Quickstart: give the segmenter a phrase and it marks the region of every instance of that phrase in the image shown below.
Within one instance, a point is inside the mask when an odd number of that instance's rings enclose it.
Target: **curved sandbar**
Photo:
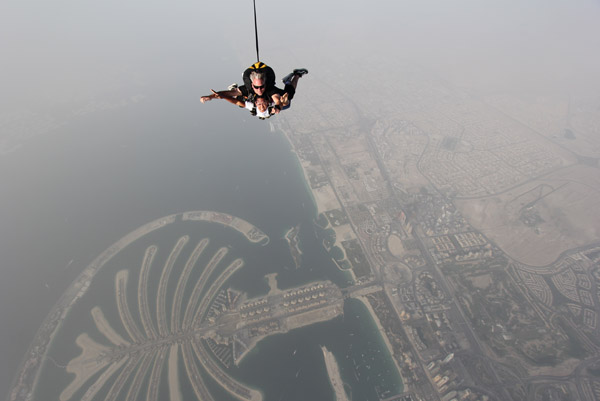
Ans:
[[[201,254],[209,243],[209,239],[205,238],[200,241],[190,256],[179,278],[175,292],[174,301],[172,305],[171,322],[171,332],[174,333],[183,327],[180,318],[182,305],[185,287],[187,283],[192,270]]]
[[[66,372],[75,374],[75,378],[61,393],[59,397],[60,401],[66,401],[72,398],[73,396],[87,380],[109,364],[108,360],[104,359],[97,360],[110,349],[94,341],[85,333],[77,336],[76,343],[82,350],[81,354],[77,357],[73,359],[67,364]]]
[[[244,261],[238,258],[231,263],[218,277],[209,289],[207,293],[203,299],[198,307],[194,316],[194,320],[198,326],[199,324],[200,318],[202,318],[206,312],[212,301],[217,294],[220,290],[223,285],[237,270],[244,266]]]
[[[116,371],[130,358],[126,357],[113,364],[101,374],[94,384],[91,385],[83,396],[80,401],[91,401],[95,397],[97,393],[106,383],[109,378],[116,373]]]
[[[189,240],[190,237],[186,235],[180,238],[170,253],[161,274],[159,281],[157,300],[157,309],[156,311],[157,315],[158,329],[161,337],[168,335],[168,325],[166,315],[166,300],[167,286],[169,278],[175,263],[180,253]]]
[[[298,234],[299,234],[300,226],[299,223],[297,226],[293,227],[286,232],[284,236],[288,244],[296,269],[300,268],[301,264],[301,258],[302,252],[300,246]]]
[[[143,381],[152,362],[157,353],[149,353],[143,355],[141,364],[139,369],[137,370],[131,385],[126,396],[125,400],[137,400],[140,391],[143,383]]]
[[[142,342],[144,338],[141,332],[131,314],[128,304],[126,290],[127,286],[128,274],[129,274],[128,270],[121,270],[116,275],[116,299],[119,313],[122,322],[125,328],[133,342]]]
[[[255,401],[262,401],[262,397],[261,393],[248,387],[229,376],[212,358],[202,344],[198,344],[194,341],[192,345],[197,357],[204,368],[213,379],[217,382],[231,394],[242,400]]]
[[[91,313],[96,326],[101,333],[113,344],[116,346],[129,346],[130,342],[126,341],[120,334],[118,334],[106,319],[101,309],[97,306],[91,309]]]
[[[208,391],[205,384],[195,363],[194,362],[194,358],[192,348],[190,341],[186,341],[183,345],[182,349],[183,353],[184,364],[188,373],[192,387],[196,396],[198,400],[207,401],[214,401],[214,400]]]
[[[138,307],[143,327],[147,338],[155,339],[158,337],[150,313],[150,308],[148,302],[148,294],[147,292],[150,268],[158,249],[154,244],[146,249],[138,281]]]
[[[193,211],[189,212],[183,213],[182,220],[184,221],[188,220],[197,221],[208,221],[224,225],[233,228],[245,236],[251,243],[259,243],[263,246],[267,245],[270,240],[266,234],[250,223],[244,220],[224,213],[209,211]]]
[[[194,308],[198,303],[201,295],[206,283],[208,280],[210,275],[223,258],[228,252],[228,248],[222,247],[215,254],[203,271],[193,290],[185,310],[182,328],[184,331],[192,325],[192,320],[194,316],[193,312]]]
[[[176,221],[177,215],[173,214],[156,220],[146,224],[128,234],[113,244],[105,251],[96,258],[92,262],[81,274],[80,276],[86,276],[87,279],[92,278],[101,267],[116,254],[136,240],[149,233],[163,227]],[[80,281],[78,277],[76,283]]]
[[[119,394],[122,390],[125,385],[127,380],[130,376],[133,370],[138,364],[142,358],[143,355],[136,355],[135,357],[128,359],[126,364],[117,377],[103,401],[116,401]]]
[[[168,362],[168,377],[169,397],[169,401],[183,401],[181,390],[179,384],[178,359],[178,350],[179,346],[177,344],[173,344],[170,348]]]
[[[167,353],[167,348],[161,348],[155,358],[149,382],[147,393],[146,401],[158,401],[160,379]]]

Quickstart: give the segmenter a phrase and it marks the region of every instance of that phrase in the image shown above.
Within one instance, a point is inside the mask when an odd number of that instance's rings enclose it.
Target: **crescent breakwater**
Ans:
[[[223,213],[208,211],[195,211],[191,212],[185,212],[182,216],[182,220],[201,221],[208,221],[221,224],[234,229],[243,234],[250,242],[259,244],[263,246],[267,245],[270,240],[268,236],[259,229],[248,222],[242,219]]]

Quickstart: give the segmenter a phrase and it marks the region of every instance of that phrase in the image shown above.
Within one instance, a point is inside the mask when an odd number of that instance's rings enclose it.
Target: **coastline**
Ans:
[[[281,327],[268,333],[253,337],[246,345],[244,350],[235,361],[236,365],[243,364],[244,358],[250,354],[260,342],[275,334],[285,334],[295,329],[331,320],[343,314],[343,304],[337,303],[317,310],[311,310],[295,315],[284,318]]]
[[[402,370],[393,354],[393,348],[386,334],[384,328],[368,300],[364,295],[354,296],[353,298],[358,300],[364,304],[376,325],[379,333],[385,344],[389,354],[389,356],[393,362],[395,367],[396,367],[397,373],[402,383],[402,388],[404,388],[404,383],[405,381],[401,374]]]
[[[290,145],[292,151],[298,162],[303,174],[307,190],[309,190],[317,211],[317,218],[320,214],[329,210],[330,202],[334,202],[340,210],[343,205],[341,205],[330,183],[324,186],[331,192],[329,197],[318,196],[322,192],[325,194],[325,190],[320,192],[311,188],[308,167],[310,162],[302,159],[287,131],[281,125],[279,129],[285,136]],[[393,348],[380,321],[368,300],[363,296],[353,297],[364,304],[372,318],[388,351],[389,356],[393,362],[401,382],[402,389],[404,387],[404,379],[401,374],[402,370],[393,354]],[[343,224],[334,228],[327,217],[327,226],[323,229],[333,229],[336,234],[336,240],[332,247],[337,246],[343,251],[345,261],[347,256],[345,250],[341,244],[340,237],[343,236],[344,240],[357,239],[356,235],[350,223]],[[344,270],[335,259],[331,257],[340,270]],[[355,280],[354,270],[351,267],[349,270]],[[346,394],[342,385],[342,394]],[[331,355],[334,363],[336,359]],[[337,398],[340,400],[348,398]],[[336,398],[338,393],[336,390]]]
[[[318,188],[312,188],[310,184],[310,169],[311,163],[301,157],[289,134],[283,127],[279,126],[279,130],[282,132],[289,144],[291,151],[296,159],[298,165],[302,172],[306,189],[309,191],[316,211],[315,219],[326,212],[332,210],[343,210],[343,206],[338,198],[332,185],[328,182]],[[354,280],[356,278],[352,269],[345,268],[340,264],[345,261],[352,265],[347,256],[346,251],[342,244],[342,241],[357,240],[357,236],[351,224],[347,223],[335,226],[331,224],[326,215],[328,224],[322,229],[332,229],[335,233],[335,241],[328,251],[336,247],[342,252],[343,258],[338,260],[332,256],[332,259],[340,271],[350,271]],[[323,169],[319,166],[314,168],[317,172]]]

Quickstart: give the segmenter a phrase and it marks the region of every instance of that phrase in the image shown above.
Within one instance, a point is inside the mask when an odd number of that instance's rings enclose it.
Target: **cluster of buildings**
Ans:
[[[553,345],[563,350],[564,342],[581,331],[597,337],[597,287],[600,277],[593,277],[593,263],[584,262],[580,271],[576,266],[544,267],[542,272],[511,264],[495,243],[468,223],[454,204],[456,198],[475,198],[497,194],[563,166],[568,157],[554,145],[539,141],[531,129],[464,94],[458,96],[443,85],[425,79],[418,85],[404,84],[400,95],[392,89],[395,84],[368,89],[353,86],[337,97],[330,119],[315,130],[308,121],[299,121],[290,116],[294,131],[284,129],[298,156],[313,191],[333,193],[340,204],[328,204],[316,195],[319,211],[334,221],[350,225],[370,267],[368,274],[355,274],[357,285],[382,284],[389,306],[376,308],[409,390],[392,400],[500,400],[521,399],[522,394],[507,389],[525,387],[527,371],[540,367],[527,359],[532,355],[542,355]],[[361,105],[371,118],[354,113],[337,127],[335,115],[356,104],[352,91],[361,91]],[[379,98],[388,94],[396,100],[390,109],[370,97],[375,92]],[[514,360],[519,373],[513,375],[505,373],[506,355]],[[596,353],[597,345],[583,338],[578,340],[586,350]],[[556,354],[557,362],[570,357],[562,351]],[[438,365],[449,353],[455,355],[454,360]],[[558,315],[566,317],[559,326],[551,318]],[[327,101],[316,96],[308,107]],[[429,366],[436,366],[440,373],[430,374]],[[410,70],[409,74],[421,77],[420,73]],[[536,343],[532,340],[536,335],[543,339]]]

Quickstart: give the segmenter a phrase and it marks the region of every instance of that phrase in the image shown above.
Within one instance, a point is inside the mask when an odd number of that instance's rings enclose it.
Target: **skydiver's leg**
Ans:
[[[282,111],[290,107],[290,103],[293,98],[295,94],[299,78],[308,73],[308,70],[304,69],[294,69],[293,72],[285,76],[282,80],[286,86],[280,95],[280,102],[282,106]]]
[[[288,109],[291,105],[291,101],[293,98],[295,94],[297,82],[299,77],[298,76],[294,76],[290,82],[290,83],[286,84],[283,90],[284,94],[281,98],[281,102],[283,106],[282,110]]]
[[[285,76],[282,80],[283,83],[287,85],[288,84],[292,84],[295,88],[297,84],[298,78],[308,73],[308,70],[304,69],[294,69],[293,72]]]
[[[289,85],[291,85],[294,89],[295,90],[297,86],[298,81],[301,76],[296,74],[295,73],[290,81]]]

